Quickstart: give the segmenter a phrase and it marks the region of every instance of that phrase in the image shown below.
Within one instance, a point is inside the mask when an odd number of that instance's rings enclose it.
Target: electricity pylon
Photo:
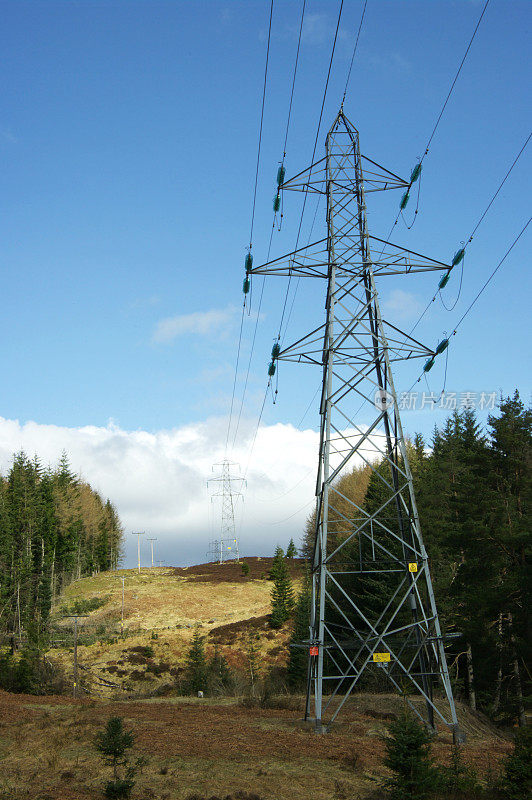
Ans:
[[[222,497],[222,508],[220,536],[210,542],[209,557],[220,564],[227,560],[239,560],[239,546],[235,526],[235,503],[238,498],[243,496],[240,490],[246,483],[244,478],[231,475],[231,466],[239,466],[225,459],[220,463],[214,464],[212,468],[221,467],[221,474],[209,479],[208,483],[216,483],[221,484],[220,489],[211,496],[211,503],[215,497]],[[233,489],[233,483],[239,484],[239,489]]]
[[[322,366],[321,419],[314,552],[312,562],[312,592],[309,655],[306,719],[313,718],[320,733],[333,722],[355,688],[372,672],[387,679],[407,701],[414,712],[433,728],[435,716],[458,736],[457,718],[436,605],[419,522],[408,455],[391,368],[393,362],[416,358],[434,358],[435,353],[382,318],[375,280],[433,270],[450,270],[450,266],[371,236],[367,228],[365,193],[396,188],[408,189],[409,183],[359,153],[359,133],[340,110],[327,136],[325,157],[281,185],[281,189],[324,194],[327,202],[327,237],[247,272],[255,274],[322,278],[326,286],[326,322],[289,347],[274,346],[272,358]],[[341,493],[337,480],[348,468],[365,463],[372,473],[365,505],[359,505]],[[431,689],[437,677],[443,682],[443,698],[437,705]],[[354,420],[360,411],[371,422],[362,426]],[[372,257],[371,246],[375,244],[383,253],[376,259]],[[413,695],[423,698],[420,708]]]

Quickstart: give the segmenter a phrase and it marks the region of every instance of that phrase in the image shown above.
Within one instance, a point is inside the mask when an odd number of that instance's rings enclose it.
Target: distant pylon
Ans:
[[[365,193],[397,188],[406,189],[401,205],[406,205],[410,183],[360,154],[358,132],[340,110],[327,136],[325,157],[283,184],[280,189],[323,194],[327,204],[327,234],[323,239],[247,272],[251,274],[310,277],[323,281],[326,313],[324,323],[290,346],[274,345],[269,373],[274,374],[276,359],[316,365],[322,370],[320,450],[316,489],[316,522],[312,572],[312,597],[309,640],[302,644],[309,652],[306,719],[313,714],[317,731],[326,730],[368,673],[387,680],[431,728],[436,717],[458,735],[457,718],[427,557],[420,529],[407,448],[399,413],[400,403],[392,380],[392,362],[424,357],[429,370],[437,353],[415,340],[382,318],[376,284],[391,276],[451,269],[448,265],[369,235],[367,223]],[[360,506],[339,491],[338,480],[345,470],[363,462],[371,471],[372,496]],[[432,694],[435,679],[441,680],[444,695],[437,704]],[[412,697],[418,694],[425,707],[425,715]],[[371,254],[372,244],[382,253],[376,259]],[[361,412],[366,425],[357,421]]]
[[[241,489],[246,483],[244,478],[231,475],[231,466],[240,466],[224,458],[223,461],[213,465],[213,472],[216,467],[221,467],[221,473],[210,479],[207,483],[219,483],[219,490],[211,495],[211,502],[219,496],[222,500],[220,536],[210,542],[209,551],[209,557],[220,564],[227,560],[239,560],[239,546],[235,524],[235,504],[239,497],[243,497]],[[233,490],[233,484],[238,484],[238,488]]]

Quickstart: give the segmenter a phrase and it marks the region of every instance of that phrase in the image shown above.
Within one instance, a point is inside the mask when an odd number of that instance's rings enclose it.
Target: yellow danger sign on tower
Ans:
[[[418,570],[418,566],[417,562],[412,562],[408,564],[409,572],[414,573],[416,573]]]
[[[373,655],[373,661],[377,663],[379,663],[390,662],[391,658],[389,652],[374,652]]]

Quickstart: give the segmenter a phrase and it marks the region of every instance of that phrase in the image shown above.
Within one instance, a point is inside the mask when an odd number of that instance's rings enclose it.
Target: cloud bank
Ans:
[[[136,540],[130,533],[141,530],[157,538],[155,557],[175,566],[206,562],[209,543],[219,532],[221,507],[206,483],[213,474],[212,464],[223,461],[227,419],[215,418],[174,429],[153,432],[124,430],[111,422],[105,427],[88,426],[71,428],[0,418],[0,470],[6,475],[15,452],[24,450],[28,456],[38,455],[43,465],[56,465],[64,449],[67,453],[73,470],[116,506],[125,527],[125,567],[136,564]],[[244,424],[242,443],[232,452],[233,474],[247,477],[243,502],[237,502],[237,529],[241,555],[270,555],[277,543],[285,547],[291,537],[299,544],[307,516],[313,508],[315,475],[319,442],[318,432],[311,430],[299,430],[286,423],[259,427],[251,459],[249,455],[255,426]],[[148,543],[143,551],[144,564],[148,564]]]

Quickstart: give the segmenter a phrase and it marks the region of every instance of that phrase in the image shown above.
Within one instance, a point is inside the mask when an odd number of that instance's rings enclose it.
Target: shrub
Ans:
[[[135,653],[145,658],[152,658],[154,655],[154,648],[150,645],[138,645],[130,648],[130,653]]]
[[[249,564],[248,564],[245,562],[243,562],[241,566],[242,574],[244,576],[245,576],[249,575],[250,569]]]
[[[134,781],[126,779],[119,779],[110,781],[106,784],[104,792],[106,797],[110,800],[118,800],[122,798],[130,798],[132,789],[134,785]]]
[[[461,748],[457,745],[453,745],[451,751],[451,757],[449,765],[439,770],[439,782],[442,790],[446,797],[457,797],[472,798],[480,788],[478,781],[476,772],[471,768],[464,765],[461,755]]]
[[[9,652],[6,652],[0,656],[0,688],[10,692],[32,694],[61,693],[65,688],[65,680],[62,671],[48,659],[44,658],[37,648],[27,644],[16,657]]]
[[[74,601],[69,605],[64,606],[59,609],[59,616],[88,614],[91,612],[96,610],[106,604],[110,598],[110,594],[103,597],[95,597],[84,599],[82,598]]]

